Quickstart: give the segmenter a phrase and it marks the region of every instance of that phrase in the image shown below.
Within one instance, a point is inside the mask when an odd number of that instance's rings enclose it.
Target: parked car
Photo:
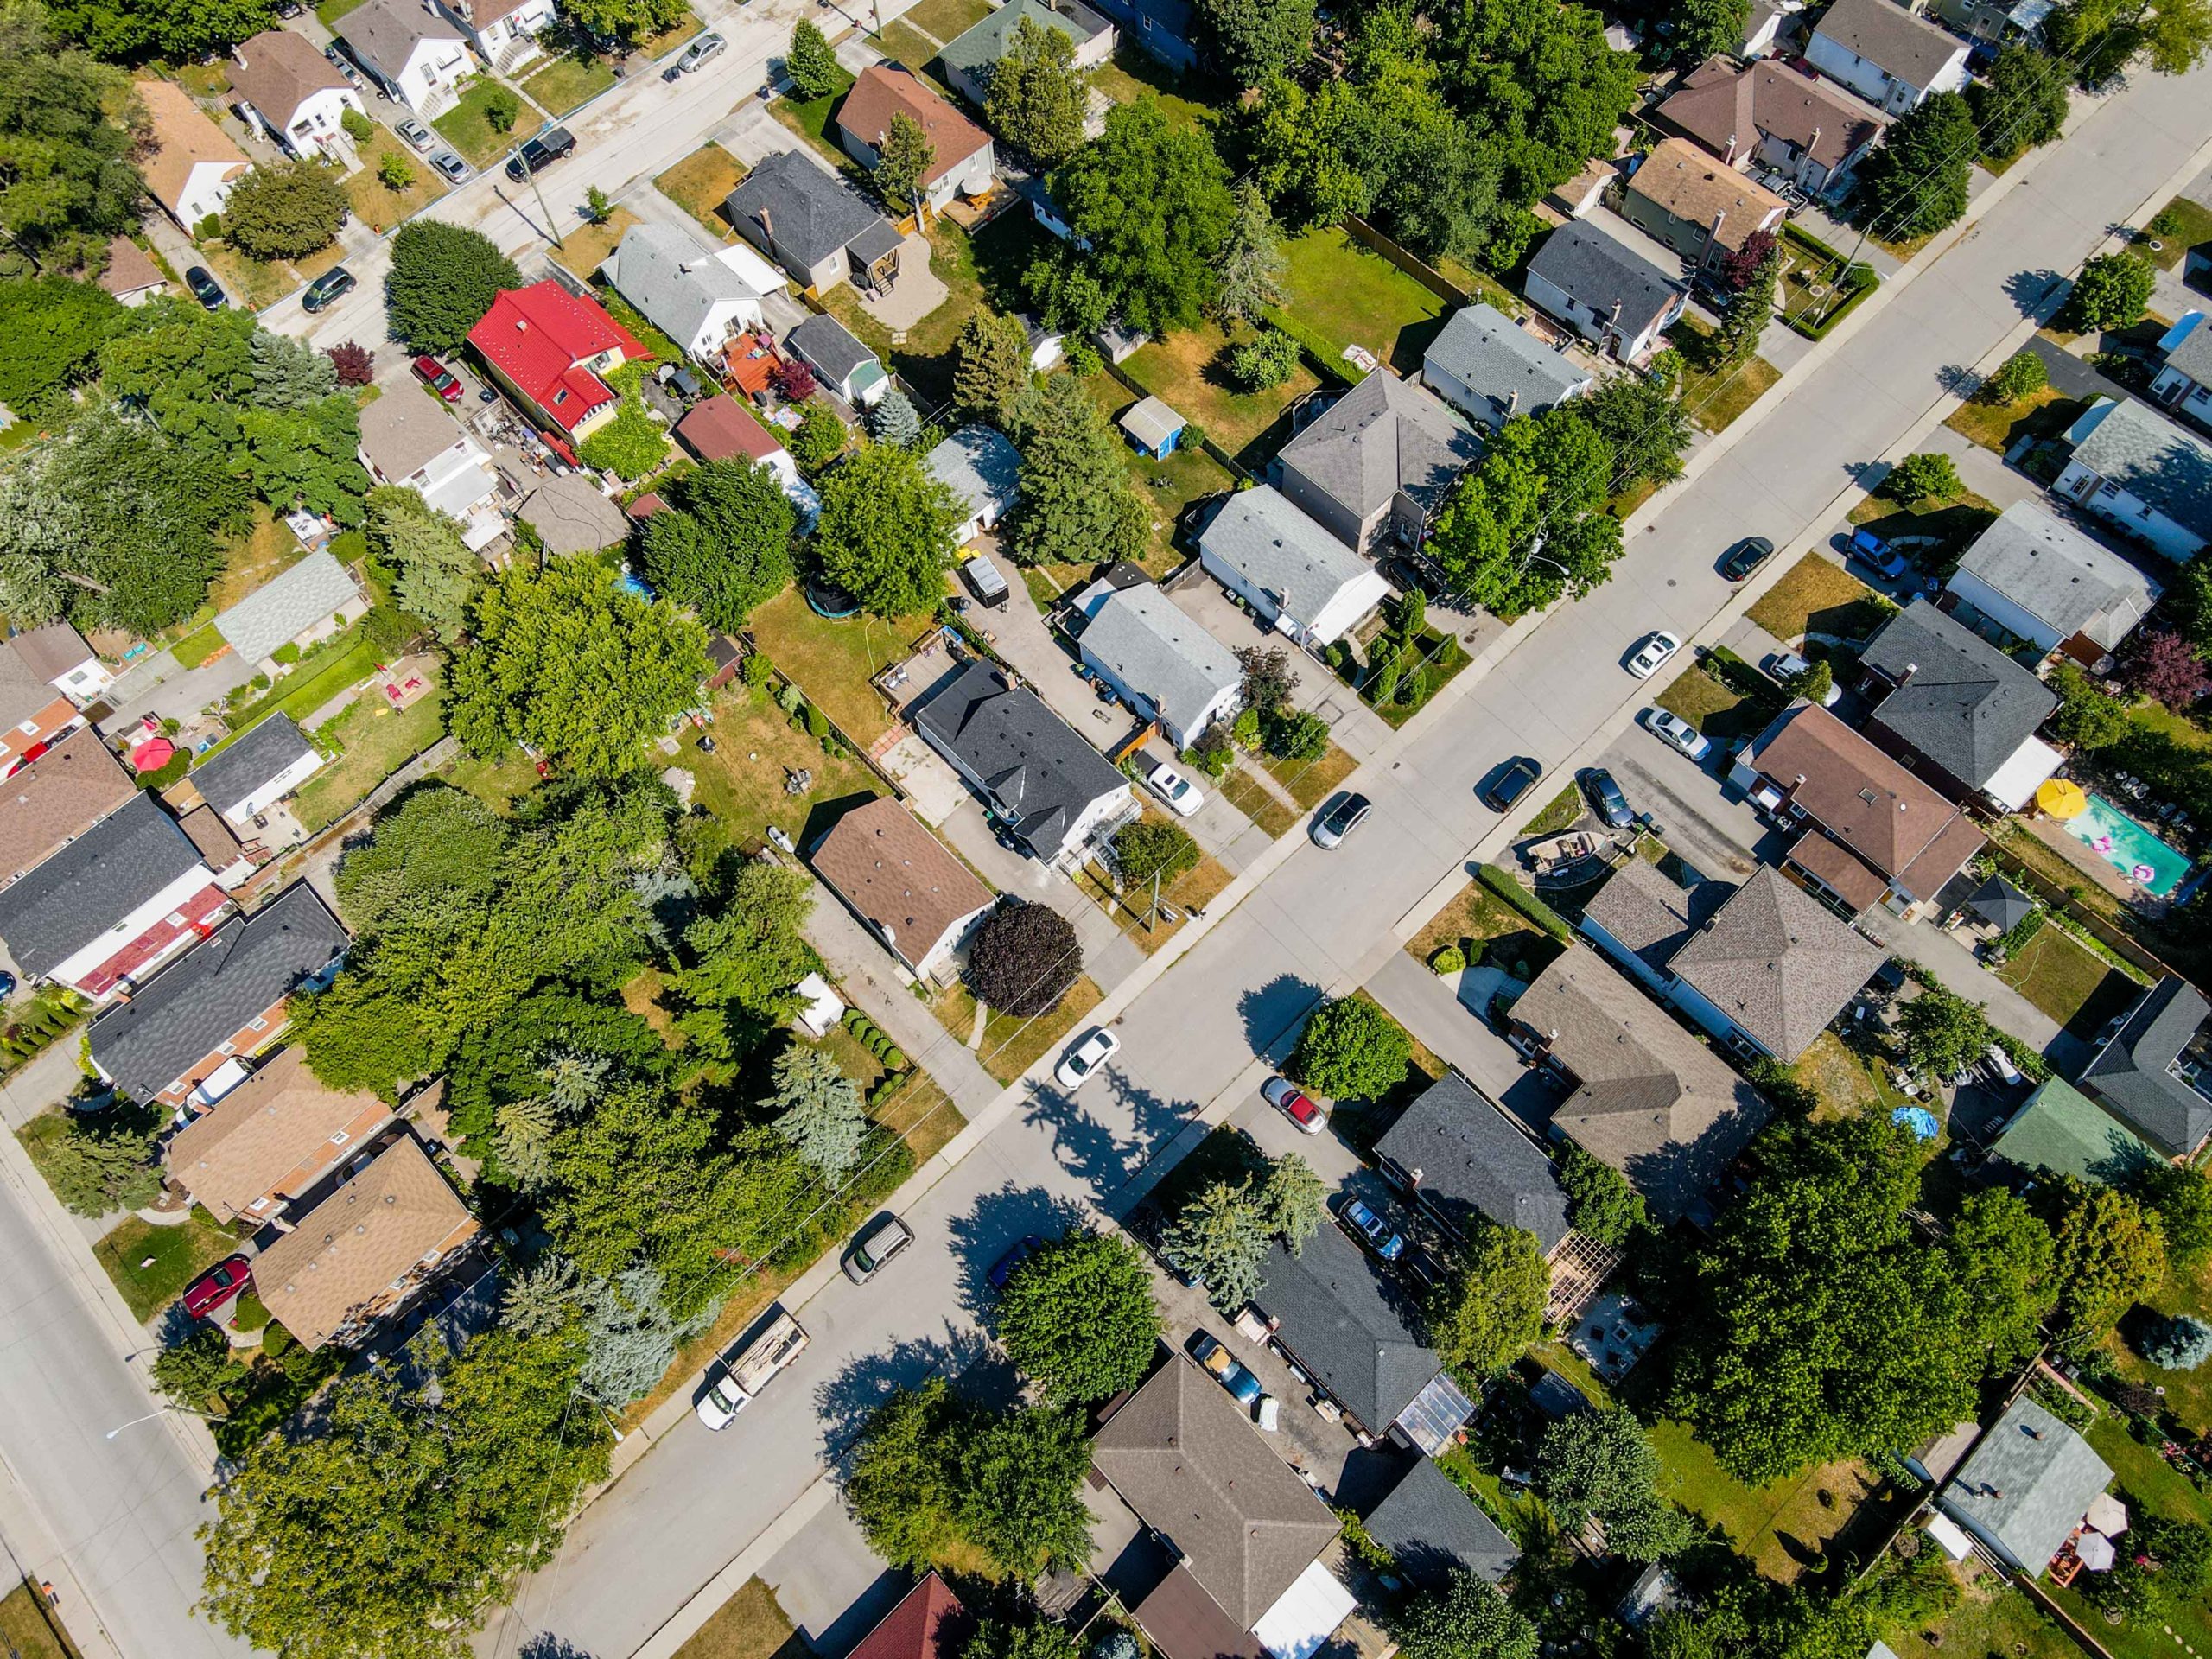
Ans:
[[[672,67],[678,75],[694,72],[726,49],[727,41],[721,35],[710,32],[699,36],[689,44]]]
[[[1720,563],[1719,573],[1731,582],[1740,582],[1747,578],[1771,558],[1775,550],[1773,543],[1765,537],[1750,537],[1742,539],[1732,547]]]
[[[428,153],[436,143],[435,136],[429,128],[411,118],[404,118],[397,124],[396,130],[400,137],[419,153]]]
[[[456,183],[461,182],[470,176],[470,170],[467,162],[455,152],[448,149],[441,149],[429,156],[429,164],[448,181]]]
[[[842,1265],[845,1274],[855,1285],[864,1284],[915,1241],[912,1229],[897,1216],[887,1216],[859,1240]]]
[[[1310,836],[1316,845],[1324,849],[1334,849],[1363,824],[1372,813],[1371,803],[1362,794],[1355,792],[1348,794],[1333,807],[1313,821]]]
[[[1163,762],[1154,766],[1147,777],[1147,786],[1179,817],[1194,816],[1203,805],[1205,796],[1192,782],[1173,766]]]
[[[1848,546],[1848,555],[1870,567],[1884,578],[1893,581],[1902,577],[1909,568],[1908,561],[1902,553],[1891,549],[1883,539],[1870,530],[1861,528],[1853,532]]]
[[[1053,1073],[1056,1082],[1065,1089],[1076,1090],[1119,1051],[1120,1040],[1113,1033],[1101,1027],[1093,1030],[1067,1051]]]
[[[458,403],[463,397],[464,386],[456,375],[433,356],[424,354],[414,359],[411,365],[414,374],[436,392],[441,398],[448,403]]]
[[[554,125],[524,141],[509,162],[505,170],[510,177],[520,182],[572,154],[577,146],[575,137],[566,128]]]
[[[1627,664],[1629,671],[1638,679],[1649,679],[1682,647],[1681,639],[1670,632],[1662,630],[1653,632],[1642,642]]]
[[[318,313],[357,286],[357,280],[342,264],[322,274],[308,284],[302,296],[302,309],[310,314]]]
[[[194,265],[188,268],[184,274],[184,283],[194,296],[207,310],[222,309],[228,305],[228,296],[214,276],[203,266]]]
[[[1357,1199],[1347,1198],[1340,1211],[1340,1217],[1382,1261],[1395,1262],[1404,1254],[1407,1246],[1404,1237],[1395,1231],[1382,1217]]]
[[[726,1427],[809,1344],[809,1336],[788,1311],[779,1309],[774,1319],[756,1336],[717,1359],[709,1369],[709,1385],[695,1405],[695,1412],[707,1428],[717,1431]]]
[[[993,1291],[1002,1291],[1015,1271],[1028,1259],[1045,1246],[1047,1241],[1038,1235],[1026,1235],[994,1263],[988,1272],[988,1281]]]
[[[1320,1133],[1325,1126],[1325,1116],[1316,1103],[1285,1078],[1275,1076],[1263,1084],[1261,1093],[1266,1100],[1283,1113],[1298,1128],[1309,1135]]]
[[[16,976],[11,973],[0,970],[0,1000],[13,995],[16,990],[18,982]]]
[[[1813,664],[1796,652],[1785,651],[1772,655],[1764,666],[1770,677],[1784,683],[1809,671]],[[1832,681],[1821,701],[1823,707],[1833,708],[1843,696],[1842,688]]]
[[[1195,1332],[1186,1345],[1191,1356],[1243,1406],[1249,1409],[1265,1393],[1262,1386],[1255,1376],[1235,1359],[1224,1344],[1204,1331]]]
[[[1592,809],[1608,827],[1618,830],[1625,828],[1634,822],[1635,816],[1618,783],[1605,768],[1585,768],[1577,775],[1577,782]]]
[[[251,1280],[250,1259],[243,1255],[232,1255],[216,1264],[189,1284],[183,1293],[183,1303],[188,1315],[194,1319],[206,1318],[239,1293]]]
[[[1477,788],[1478,798],[1493,812],[1504,813],[1522,798],[1541,775],[1541,766],[1532,758],[1523,756],[1512,759],[1493,777]]]
[[[362,88],[363,83],[359,72],[344,53],[334,43],[323,48],[325,57],[349,84],[357,90]]]
[[[1652,705],[1643,711],[1643,721],[1647,728],[1669,746],[1694,761],[1702,762],[1711,752],[1713,742],[1688,721],[1665,709]]]

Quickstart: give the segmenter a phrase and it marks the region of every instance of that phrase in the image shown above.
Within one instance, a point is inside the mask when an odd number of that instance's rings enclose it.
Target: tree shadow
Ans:
[[[2005,295],[2023,317],[2036,317],[2045,303],[2053,298],[2066,279],[2062,274],[2047,268],[2018,270],[2005,278],[2003,285]]]
[[[1091,1189],[1102,1206],[1135,1174],[1158,1141],[1180,1131],[1187,1109],[1132,1082],[1121,1071],[1109,1070],[1103,1082],[1090,1084],[1128,1114],[1132,1126],[1127,1133],[1118,1133],[1084,1109],[1075,1093],[1048,1084],[1033,1090],[1025,1117],[1029,1124],[1051,1129],[1057,1161]]]
[[[1944,365],[1936,371],[1936,379],[1940,388],[1948,394],[1963,398],[1971,397],[1981,386],[1984,378],[1970,366],[1961,365]]]
[[[594,1656],[587,1649],[551,1631],[539,1631],[524,1641],[517,1649],[517,1659],[594,1659]]]
[[[1051,1240],[1084,1224],[1087,1220],[1077,1204],[1033,1185],[1019,1186],[1010,1180],[995,1191],[981,1194],[967,1214],[952,1218],[946,1227],[958,1271],[957,1297],[961,1305],[990,1329],[997,1296],[988,1278],[991,1268],[1026,1236]]]
[[[848,1471],[854,1443],[871,1414],[898,1390],[918,1387],[936,1376],[964,1381],[992,1351],[982,1333],[944,1321],[943,1335],[906,1338],[884,1350],[856,1357],[816,1387],[815,1400],[825,1440],[825,1455],[834,1477],[841,1480]],[[1019,1387],[1002,1363],[993,1369],[1006,1372],[1002,1381],[986,1375],[960,1389],[963,1395],[1011,1398]]]
[[[1281,975],[1245,993],[1239,998],[1238,1013],[1243,1022],[1247,1044],[1255,1056],[1268,1056],[1277,1043],[1301,1023],[1325,995],[1322,989],[1310,980],[1290,975]]]

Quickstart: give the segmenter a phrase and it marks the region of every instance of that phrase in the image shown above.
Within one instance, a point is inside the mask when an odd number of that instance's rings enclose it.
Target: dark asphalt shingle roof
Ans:
[[[1127,787],[1123,777],[1027,688],[1009,686],[990,663],[977,660],[928,699],[912,718],[926,737],[954,755],[988,787],[1002,808],[1016,815],[1020,837],[1046,855],[1058,850],[1085,809],[1108,792]]]
[[[1649,861],[1640,858],[1627,861],[1605,880],[1584,908],[1584,926],[1599,928],[1622,948],[1636,957],[1650,972],[1663,978],[1675,952],[1720,908],[1735,890],[1726,882],[1707,880],[1685,889]]]
[[[1386,369],[1377,369],[1333,402],[1328,409],[1283,446],[1278,459],[1361,521],[1388,507],[1402,494],[1425,513],[1437,509],[1459,474],[1482,455],[1483,443],[1448,406],[1424,387],[1402,379]]]
[[[1424,372],[1444,372],[1492,404],[1492,413],[1501,421],[1511,414],[1535,415],[1575,395],[1592,380],[1591,375],[1566,354],[1548,346],[1484,302],[1457,310],[1424,353]]]
[[[1998,1539],[2031,1575],[2039,1575],[2082,1519],[2091,1501],[2110,1484],[2113,1471],[2082,1436],[2032,1399],[2018,1400],[1977,1443],[1942,1493],[1943,1504]]]
[[[194,770],[191,776],[204,798],[222,812],[249,798],[254,791],[315,751],[289,715],[279,712],[252,728]]]
[[[1330,1393],[1374,1433],[1386,1429],[1441,1370],[1436,1354],[1421,1342],[1414,1324],[1418,1316],[1407,1291],[1332,1224],[1324,1224],[1295,1256],[1278,1242],[1270,1250],[1255,1304],[1280,1323],[1278,1336]]]
[[[825,377],[840,386],[861,367],[878,359],[868,347],[835,318],[820,314],[810,317],[792,330],[786,339],[786,346],[805,359]]]
[[[2152,988],[2136,1006],[2114,1039],[2094,1058],[2080,1079],[2083,1087],[2101,1098],[2136,1131],[2174,1157],[2190,1154],[2212,1131],[2212,1102],[2175,1073],[2174,1063],[2195,1041],[2212,1007],[2188,982],[2170,974]]]
[[[2056,707],[2058,696],[2024,666],[1943,613],[1923,596],[1892,619],[1867,643],[1862,664],[1904,683],[1881,698],[1873,716],[1880,725],[1954,777],[1976,788],[1986,785]]]
[[[1617,300],[1623,304],[1618,327],[1622,335],[1634,337],[1657,320],[1683,289],[1654,264],[1593,226],[1578,220],[1560,227],[1546,241],[1529,265],[1529,275],[1541,276],[1584,307],[1608,315]]]
[[[151,794],[143,792],[4,889],[0,889],[0,935],[20,968],[29,976],[43,976],[200,862],[200,853]]]
[[[763,245],[772,242],[793,264],[806,270],[855,242],[883,219],[883,215],[825,167],[797,149],[776,152],[765,158],[725,200],[725,212],[733,224],[749,233],[760,230],[761,214],[766,211],[772,232],[760,234]]]
[[[2086,413],[2069,433],[2078,435],[2070,460],[2129,493],[2197,536],[2212,540],[2212,449],[2160,412],[2133,398],[2124,398]]]
[[[1501,1225],[1517,1227],[1535,1235],[1540,1249],[1548,1254],[1567,1231],[1566,1202],[1549,1157],[1501,1110],[1455,1073],[1447,1073],[1410,1103],[1376,1145],[1376,1152],[1408,1173],[1419,1171],[1421,1198],[1464,1234],[1476,1212]]]
[[[1471,1572],[1491,1584],[1499,1582],[1519,1558],[1519,1552],[1495,1523],[1452,1479],[1425,1456],[1414,1463],[1391,1492],[1364,1520],[1365,1529],[1375,1541],[1391,1551],[1408,1578],[1427,1587],[1440,1587],[1454,1572]]]

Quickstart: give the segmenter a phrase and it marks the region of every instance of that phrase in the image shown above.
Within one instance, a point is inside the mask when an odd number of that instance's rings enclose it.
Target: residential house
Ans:
[[[1714,57],[1695,68],[1653,113],[1657,124],[1694,141],[1732,168],[1776,172],[1812,195],[1833,201],[1847,189],[1858,165],[1881,139],[1889,118],[1836,84],[1811,79],[1785,64],[1764,60],[1742,65],[1727,57]]]
[[[891,378],[874,353],[835,318],[817,313],[792,329],[784,342],[786,349],[809,365],[824,388],[849,404],[864,409],[878,404],[891,390]]]
[[[1012,684],[988,661],[975,660],[930,696],[910,717],[921,735],[988,804],[998,821],[1036,857],[1049,865],[1070,862],[1086,855],[1090,844],[1138,814],[1126,779],[1027,688]]]
[[[1983,1435],[1936,1497],[1937,1507],[2012,1570],[2037,1578],[2082,1528],[2091,1503],[2110,1484],[2113,1472],[2081,1434],[2033,1399],[2023,1395]]]
[[[1011,0],[943,47],[939,60],[947,84],[980,109],[987,104],[989,73],[1003,56],[1018,23],[1025,18],[1039,27],[1055,29],[1068,38],[1073,48],[1073,66],[1078,73],[1099,67],[1111,60],[1116,33],[1111,22],[1077,0]]]
[[[1495,430],[1516,415],[1534,416],[1588,392],[1594,385],[1594,376],[1560,350],[1548,346],[1486,303],[1478,303],[1456,311],[1425,351],[1421,381],[1428,389],[1486,430]]]
[[[2024,1171],[2045,1179],[2069,1178],[2095,1185],[2125,1188],[2166,1157],[2094,1102],[2060,1077],[2053,1077],[2037,1085],[1993,1141],[1990,1151]]]
[[[1172,1356],[1101,1424],[1090,1450],[1095,1473],[1163,1543],[1174,1565],[1154,1592],[1130,1611],[1164,1659],[1212,1659],[1249,1651],[1249,1631],[1270,1651],[1301,1654],[1309,1649],[1286,1637],[1317,1636],[1316,1648],[1352,1608],[1353,1599],[1319,1560],[1341,1529],[1338,1520],[1271,1446],[1211,1376],[1180,1356]],[[1318,1604],[1335,1615],[1317,1635],[1306,1599],[1319,1592]]]
[[[341,155],[342,118],[346,109],[365,115],[363,97],[321,52],[300,32],[279,27],[266,29],[233,47],[228,72],[232,92],[273,140],[293,156]]]
[[[1531,1065],[1548,1072],[1568,1093],[1554,1112],[1550,1131],[1620,1172],[1662,1223],[1671,1223],[1693,1212],[1770,1115],[1767,1104],[1749,1083],[1586,946],[1576,944],[1548,967],[1511,1007],[1510,1039]]]
[[[137,795],[134,781],[90,727],[82,727],[14,772],[0,791],[0,880],[11,880],[30,870]]]
[[[1163,461],[1175,451],[1188,425],[1185,418],[1160,398],[1149,394],[1122,412],[1116,423],[1138,452],[1154,461]]]
[[[1985,838],[1955,805],[1827,712],[1797,698],[1738,753],[1728,779],[1781,826],[1802,831],[1784,857],[1786,865],[1854,916],[1878,903],[1909,921],[1929,910],[1943,885],[1985,844]]]
[[[1708,923],[1736,890],[1727,882],[1701,879],[1685,887],[1656,868],[1638,859],[1615,870],[1587,900],[1579,927],[1583,935],[1613,963],[1656,995],[1667,997],[1675,980],[1669,966],[1676,952]]]
[[[961,428],[938,443],[925,458],[926,471],[949,488],[963,516],[953,539],[963,547],[995,525],[1019,500],[1021,457],[1010,442],[995,429],[976,424]]]
[[[198,851],[219,887],[226,893],[233,893],[251,877],[259,864],[256,854],[262,852],[257,842],[255,853],[250,853],[229,824],[211,807],[203,803],[180,816],[177,823]]]
[[[1857,688],[1873,707],[1865,729],[1872,741],[1945,796],[1999,814],[2019,810],[2060,765],[2063,755],[2034,734],[2058,704],[2058,697],[2035,673],[1921,596],[1879,629],[1862,651]]]
[[[724,213],[739,234],[780,266],[801,288],[820,294],[849,280],[869,292],[887,284],[897,275],[902,238],[896,226],[850,186],[800,149],[774,151],[762,160],[724,201]]]
[[[440,10],[466,30],[472,45],[497,74],[509,75],[545,53],[539,38],[559,17],[556,0],[436,0]]]
[[[1736,55],[1747,61],[1761,59],[1774,49],[1778,39],[1785,13],[1784,6],[1777,0],[1751,0]]]
[[[762,300],[786,286],[784,276],[743,243],[705,250],[690,232],[677,226],[646,222],[632,226],[598,272],[648,320],[678,343],[693,359],[717,367],[730,340],[763,327]]]
[[[257,722],[196,766],[189,775],[205,801],[231,824],[242,828],[257,823],[264,812],[289,796],[324,765],[323,758],[288,714],[278,712]]]
[[[2040,42],[2043,25],[2054,8],[2055,0],[1929,0],[1928,12],[1978,41],[1998,44],[2022,41]]]
[[[2164,590],[2134,567],[2063,522],[2037,502],[2023,499],[2007,509],[1964,550],[1939,602],[1948,610],[1963,605],[1974,614],[2047,652],[2060,652],[2091,672],[2101,672]]]
[[[465,545],[479,553],[508,530],[499,503],[503,482],[489,453],[435,399],[409,395],[381,397],[361,409],[359,459],[378,484],[412,488],[434,509],[458,523]]]
[[[918,981],[949,980],[955,968],[954,957],[972,928],[993,906],[995,898],[989,887],[897,800],[885,796],[844,814],[813,849],[809,860],[817,875],[882,942]]]
[[[2169,1158],[2192,1158],[2212,1135],[2212,1007],[2195,988],[2175,975],[2165,975],[2144,995],[2111,1037],[2103,1042],[2079,1080],[2080,1087]]]
[[[1804,53],[1805,61],[1894,117],[1914,109],[1935,92],[1961,92],[1967,84],[1969,43],[1891,0],[1835,0],[1815,27]]]
[[[142,791],[0,890],[0,936],[24,977],[62,985],[95,1001],[105,1001],[129,978],[143,980],[165,960],[207,934],[230,903],[194,845],[151,793]]]
[[[213,1075],[265,1049],[283,1030],[289,998],[328,983],[350,943],[349,935],[310,884],[302,880],[251,916],[234,916],[164,970],[143,982],[93,1021],[88,1032],[88,1056],[101,1075],[133,1102],[180,1107],[198,1091],[203,1102],[221,1091],[200,1087]]]
[[[974,1633],[975,1620],[933,1567],[859,1641],[848,1659],[959,1659]]]
[[[82,711],[70,697],[62,694],[40,671],[43,664],[13,650],[0,652],[0,778],[8,777],[54,746],[61,737],[85,723]]]
[[[1201,564],[1226,589],[1252,607],[1262,623],[1317,651],[1343,636],[1375,609],[1390,591],[1381,573],[1268,485],[1233,493],[1220,505],[1199,537]]]
[[[149,255],[130,238],[118,235],[110,241],[107,264],[98,279],[99,285],[127,308],[135,308],[166,293],[168,279]]]
[[[341,17],[334,30],[347,56],[386,93],[423,120],[432,119],[458,101],[461,86],[478,72],[462,29],[424,0],[365,0]]]
[[[81,710],[101,698],[117,678],[76,629],[66,621],[55,621],[15,635],[7,641],[12,652],[30,672],[60,692]]]
[[[1886,959],[1885,948],[1865,937],[1771,866],[1762,866],[1728,897],[1707,923],[1675,951],[1669,963],[1671,1001],[1706,1030],[1749,1058],[1766,1057],[1793,1064],[1846,1008]]]
[[[195,235],[203,220],[221,214],[232,187],[252,168],[249,158],[177,84],[169,81],[149,79],[137,82],[133,89],[148,114],[147,136],[138,164],[149,193],[188,236]]]
[[[2068,431],[2063,441],[2074,447],[2065,467],[2050,487],[2177,563],[2188,561],[2212,542],[2212,448],[2141,402],[2097,397]]]
[[[1073,601],[1076,614],[1084,619],[1076,643],[1082,661],[1142,718],[1155,721],[1175,750],[1185,749],[1210,723],[1232,719],[1241,700],[1242,669],[1232,652],[1180,608],[1166,592],[1148,582],[1123,588],[1101,578],[1083,590]]]
[[[1789,212],[1783,199],[1683,138],[1669,137],[1657,144],[1628,178],[1620,210],[1630,223],[1665,242],[1700,272],[1713,273],[1729,256],[1741,251],[1754,233],[1777,232]]]
[[[1402,1574],[1423,1589],[1442,1590],[1457,1573],[1471,1573],[1495,1586],[1506,1577],[1520,1557],[1517,1548],[1450,1476],[1428,1457],[1414,1459],[1386,1497],[1365,1516],[1363,1524],[1368,1535],[1391,1553]]]
[[[880,149],[895,116],[904,115],[919,128],[931,147],[931,162],[915,182],[916,197],[933,212],[942,212],[957,195],[974,200],[987,196],[995,185],[995,157],[991,137],[906,69],[892,62],[877,62],[860,73],[841,104],[835,122],[839,143],[864,168],[873,173],[877,166]]]
[[[240,658],[267,675],[282,673],[289,664],[277,661],[276,653],[289,646],[302,648],[334,635],[367,613],[369,598],[330,551],[315,552],[267,582],[214,619],[213,626]]]
[[[241,1221],[255,1226],[283,1213],[287,1205],[314,1188],[393,1120],[393,1110],[371,1090],[339,1090],[320,1082],[307,1065],[303,1048],[295,1046],[281,1051],[250,1072],[173,1136],[163,1149],[169,1178],[225,1225]]]
[[[1122,37],[1179,74],[1189,71],[1198,64],[1199,29],[1191,0],[1099,0],[1096,10],[1116,22]]]
[[[1529,302],[1622,361],[1634,364],[1645,359],[1656,347],[1662,333],[1681,315],[1688,291],[1666,272],[1593,226],[1577,219],[1553,232],[1529,262],[1523,289]]]
[[[2172,411],[2202,429],[2212,431],[2212,327],[2205,327],[2205,313],[2192,308],[2176,321],[2157,344],[2162,364],[2150,387],[2150,395]]]
[[[516,519],[531,526],[542,538],[549,553],[556,556],[598,551],[626,540],[631,523],[621,509],[586,474],[572,473],[547,477],[529,492],[516,510]]]
[[[802,478],[790,453],[737,399],[723,392],[691,406],[676,424],[671,435],[686,451],[702,462],[740,458],[766,467],[775,474],[786,496],[799,511],[802,529],[810,529],[820,512],[820,495]]]
[[[1483,445],[1460,418],[1429,391],[1379,368],[1330,403],[1285,444],[1270,468],[1272,480],[1286,498],[1349,547],[1368,552],[1385,533],[1404,544],[1418,546],[1459,475],[1481,455]]]
[[[501,291],[467,338],[495,380],[537,422],[574,444],[617,415],[621,397],[603,377],[626,363],[649,361],[652,353],[595,302],[549,278],[519,289]]]
[[[410,1301],[444,1262],[477,1235],[480,1229],[420,1144],[404,1129],[348,1171],[346,1179],[284,1230],[254,1261],[254,1287],[273,1319],[312,1352],[334,1342],[350,1346]]]
[[[1566,1202],[1549,1154],[1499,1107],[1452,1071],[1410,1103],[1375,1147],[1382,1175],[1402,1188],[1449,1236],[1464,1239],[1484,1220],[1530,1232],[1548,1258],[1569,1233]]]

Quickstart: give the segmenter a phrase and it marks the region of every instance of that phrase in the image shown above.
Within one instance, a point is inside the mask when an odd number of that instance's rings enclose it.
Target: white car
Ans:
[[[1784,683],[1809,671],[1812,664],[1797,652],[1784,651],[1773,656],[1767,665],[1770,677]],[[1832,681],[1821,701],[1824,708],[1833,708],[1843,696],[1842,688]]]
[[[1055,1081],[1063,1088],[1074,1090],[1117,1053],[1121,1046],[1118,1037],[1103,1027],[1092,1030],[1067,1051],[1054,1071]]]
[[[1147,778],[1147,785],[1177,816],[1187,817],[1195,815],[1204,804],[1204,794],[1172,765],[1162,763],[1154,767]]]
[[[1659,631],[1651,634],[1642,643],[1628,663],[1629,672],[1639,679],[1649,679],[1681,648],[1682,642],[1675,636],[1665,631]]]
[[[1712,741],[1702,734],[1688,721],[1667,710],[1653,706],[1644,711],[1644,724],[1655,735],[1694,761],[1702,762],[1712,751]]]

